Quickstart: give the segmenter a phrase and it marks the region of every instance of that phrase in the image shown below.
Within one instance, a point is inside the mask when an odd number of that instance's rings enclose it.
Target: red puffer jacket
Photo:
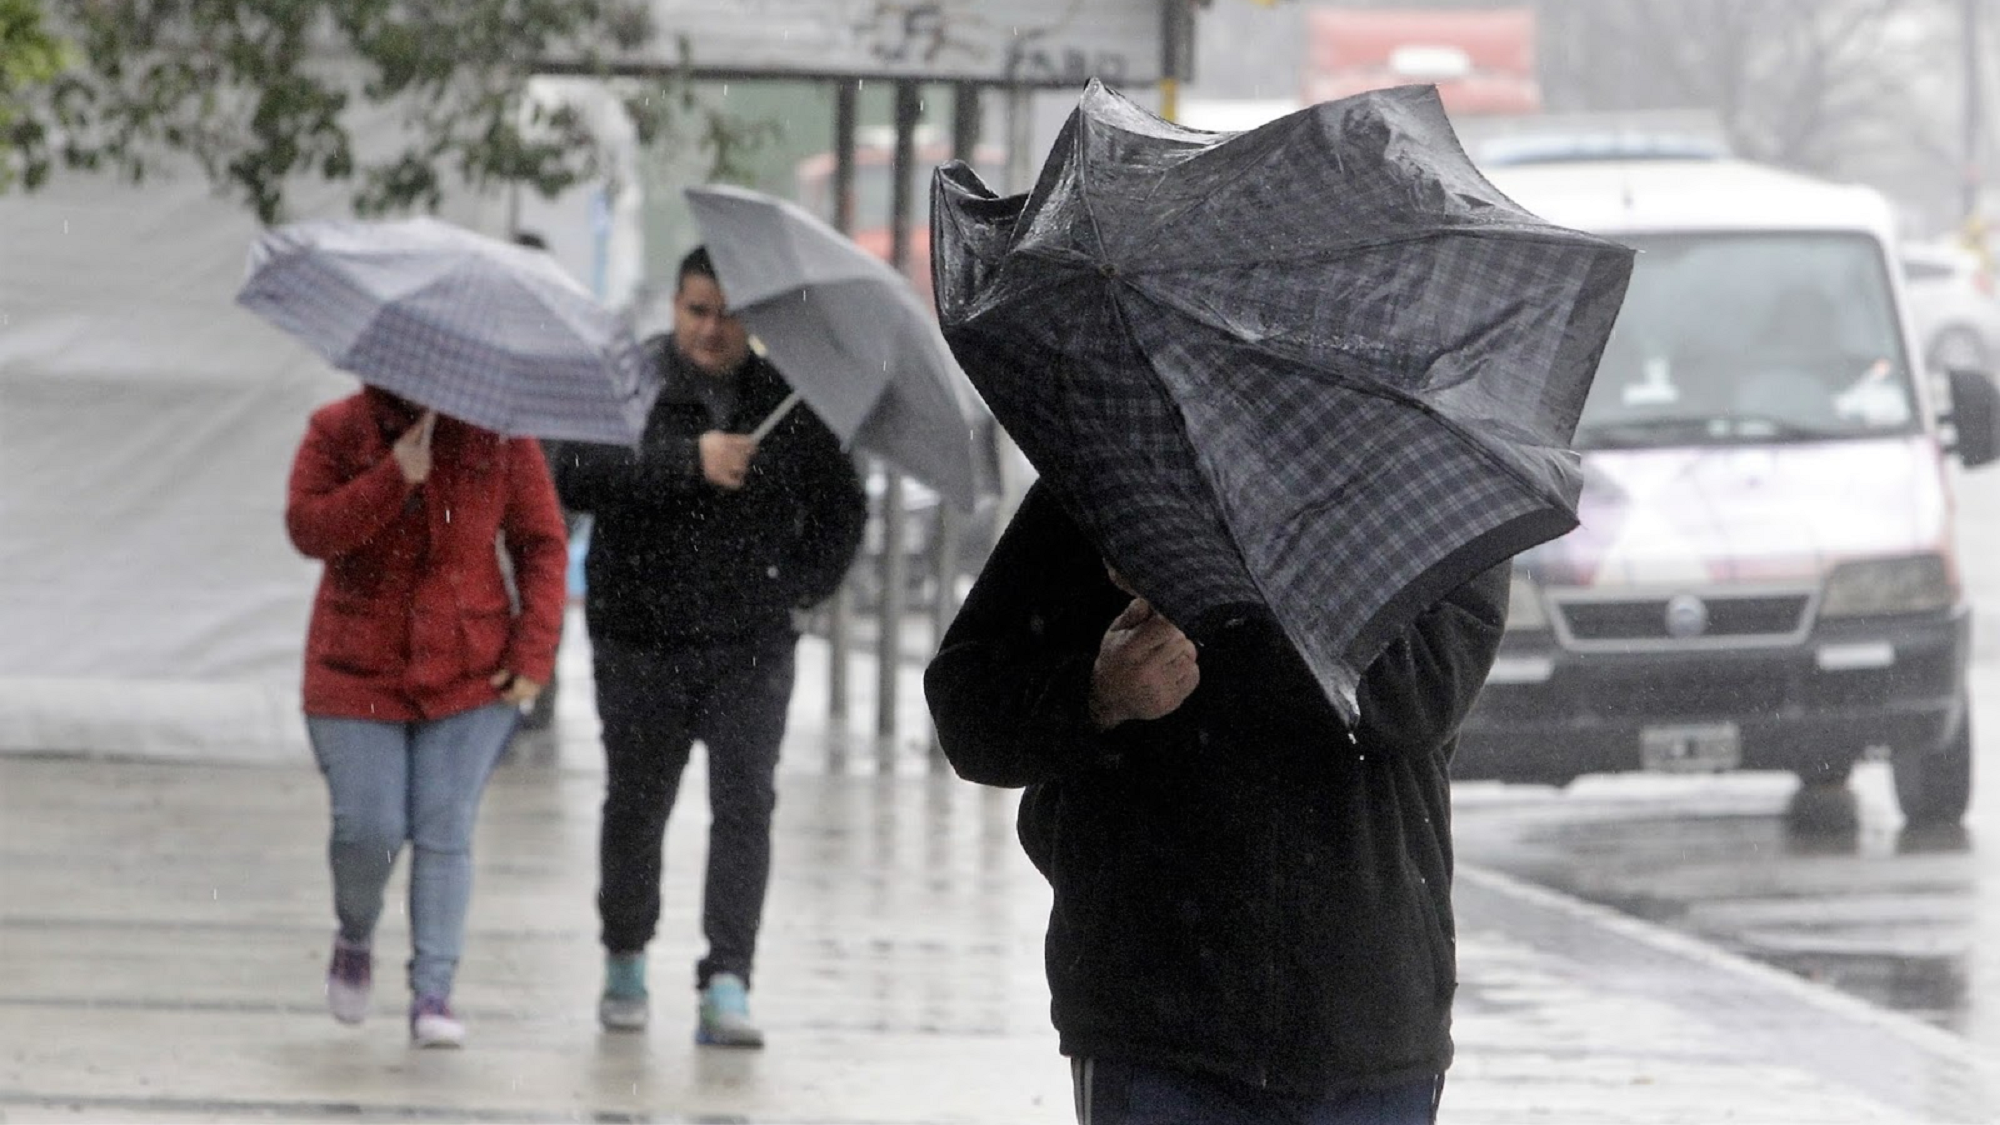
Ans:
[[[406,483],[390,451],[394,442],[418,417],[407,403],[372,387],[315,411],[291,472],[286,520],[289,536],[301,554],[325,561],[306,642],[303,694],[306,714],[397,721],[430,720],[492,703],[499,697],[489,680],[501,668],[546,685],[551,676],[562,623],[567,555],[564,524],[540,448],[532,438],[509,439],[441,415],[433,433],[433,469],[421,487]],[[495,544],[501,534],[511,557],[520,608],[515,612]]]

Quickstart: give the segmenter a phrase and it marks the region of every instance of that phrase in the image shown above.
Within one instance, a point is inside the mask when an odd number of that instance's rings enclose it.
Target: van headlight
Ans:
[[[1923,612],[1948,608],[1957,600],[1958,590],[1954,574],[1943,554],[1930,553],[1903,557],[1854,561],[1837,565],[1826,581],[1820,612],[1823,617],[1835,617]]]
[[[1512,574],[1505,627],[1507,631],[1523,632],[1549,629],[1549,619],[1539,589],[1520,569],[1516,568]]]

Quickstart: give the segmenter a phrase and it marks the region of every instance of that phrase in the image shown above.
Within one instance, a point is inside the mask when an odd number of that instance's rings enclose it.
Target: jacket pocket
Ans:
[[[478,611],[467,610],[461,613],[460,624],[464,644],[465,668],[468,674],[485,677],[500,669],[512,631],[513,616],[506,608]]]
[[[406,646],[405,623],[397,618],[390,618],[356,608],[331,606],[324,609],[315,620],[310,648],[323,666],[336,671],[357,675],[380,675],[394,672],[402,665]]]

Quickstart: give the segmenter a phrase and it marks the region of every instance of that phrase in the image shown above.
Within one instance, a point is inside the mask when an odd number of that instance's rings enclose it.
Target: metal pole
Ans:
[[[1028,87],[1016,85],[1007,89],[1007,160],[1005,193],[1017,193],[1027,191],[1031,187],[1035,172],[1031,154],[1033,101],[1032,92]]]
[[[852,230],[854,214],[855,143],[857,116],[857,87],[851,80],[840,80],[835,86],[834,152],[835,162],[832,183],[833,207],[832,223],[843,234]],[[829,718],[844,721],[849,713],[849,664],[853,628],[852,593],[848,583],[843,583],[836,592],[829,608],[828,633],[829,657],[828,670]]]
[[[1962,0],[1964,67],[1964,114],[1963,127],[1964,175],[1962,213],[1968,232],[1979,212],[1982,180],[1983,89],[1979,63],[1981,58],[1979,9],[1982,0]]]
[[[937,509],[933,540],[937,547],[934,572],[935,586],[933,601],[933,648],[939,645],[957,610],[957,580],[960,563],[960,541],[963,534],[963,515],[949,502],[940,502]],[[977,85],[967,82],[954,85],[952,144],[953,157],[975,164],[981,123],[980,91]]]
[[[885,463],[882,520],[883,531],[882,586],[879,602],[877,734],[890,739],[896,734],[906,581],[905,536],[905,500],[901,474]],[[894,146],[891,170],[890,266],[900,274],[906,271],[910,256],[910,226],[914,202],[911,181],[915,166],[914,135],[921,116],[920,87],[911,80],[898,80],[894,89]]]
[[[1180,82],[1193,77],[1194,0],[1162,0],[1162,64],[1159,85],[1160,105],[1159,116],[1168,121],[1178,121]]]
[[[858,114],[858,86],[854,81],[842,80],[835,85],[835,162],[833,177],[834,227],[842,233],[851,232],[854,220],[855,149]]]

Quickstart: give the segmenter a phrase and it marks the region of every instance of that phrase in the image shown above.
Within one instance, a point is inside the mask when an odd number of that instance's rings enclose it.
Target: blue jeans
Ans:
[[[449,997],[461,950],[472,885],[471,845],[480,798],[520,716],[512,704],[497,703],[431,721],[392,722],[313,716],[306,719],[312,749],[329,786],[332,820],[329,854],[340,937],[351,944],[369,944],[382,910],[385,888],[396,857],[407,839],[414,846],[409,886],[409,913],[414,952],[408,971],[414,995]]]
[[[1434,1125],[1442,1086],[1442,1075],[1396,1086],[1354,1091],[1322,1098],[1308,1098],[1271,1092],[1219,1077],[1164,1067],[1099,1059],[1073,1059],[1072,1070],[1078,1125]]]

